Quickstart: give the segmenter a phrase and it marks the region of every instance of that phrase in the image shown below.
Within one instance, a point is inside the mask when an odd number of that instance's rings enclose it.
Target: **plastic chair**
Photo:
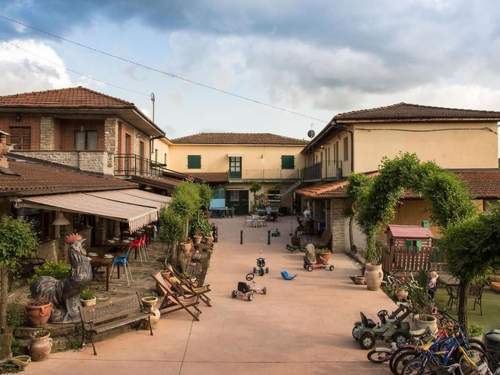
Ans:
[[[117,256],[113,258],[111,271],[109,276],[110,280],[112,276],[114,271],[115,267],[116,266],[118,270],[117,272],[119,272],[119,266],[123,266],[124,271],[127,281],[127,286],[130,286],[130,282],[134,281],[129,267],[129,263],[128,260],[131,249],[130,246],[125,255]]]
[[[281,272],[281,275],[284,280],[288,280],[289,281],[295,279],[297,275],[296,274],[294,275],[290,275],[286,270]]]

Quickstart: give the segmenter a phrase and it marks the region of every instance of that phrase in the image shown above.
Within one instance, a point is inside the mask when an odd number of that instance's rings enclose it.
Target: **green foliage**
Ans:
[[[8,267],[10,270],[15,268],[17,259],[19,258],[32,256],[37,246],[37,241],[29,223],[21,219],[15,219],[8,216],[3,216],[0,222],[0,267]]]
[[[184,227],[183,221],[174,211],[172,207],[161,209],[160,216],[160,233],[159,233],[161,241],[171,247],[180,241],[183,235]]]
[[[470,324],[469,327],[468,332],[470,337],[472,337],[481,336],[483,333],[483,327],[479,325],[474,324]]]
[[[249,189],[251,192],[255,194],[256,193],[260,191],[262,187],[261,186],[260,184],[256,182],[252,182],[252,183]]]
[[[209,185],[205,184],[199,184],[198,187],[201,208],[204,210],[208,210],[210,205],[210,203],[212,196],[212,190]]]
[[[191,233],[194,234],[201,234],[206,236],[210,235],[212,231],[212,227],[207,219],[204,215],[199,214],[192,222],[191,225]]]
[[[26,321],[26,310],[24,305],[17,303],[9,303],[7,306],[7,325],[13,329],[24,325]]]
[[[369,192],[370,186],[373,180],[368,176],[364,174],[352,173],[348,178],[349,184],[347,188],[348,204],[345,212],[345,216],[350,217],[356,214],[358,207],[363,204],[367,197]]]
[[[96,297],[96,292],[93,290],[89,288],[87,288],[80,292],[80,298],[84,300],[90,300]]]
[[[53,261],[46,261],[40,268],[36,269],[35,274],[32,279],[31,282],[42,276],[50,276],[55,278],[59,280],[66,278],[69,274],[71,270],[71,266],[63,261],[51,262]]]
[[[189,182],[183,182],[177,186],[173,194],[171,203],[170,207],[172,208],[175,213],[183,218],[188,220],[192,218],[201,206],[201,202],[199,192],[197,185]]]

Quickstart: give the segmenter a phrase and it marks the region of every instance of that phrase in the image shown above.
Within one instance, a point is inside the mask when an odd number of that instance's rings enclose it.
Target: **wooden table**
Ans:
[[[93,269],[99,267],[105,267],[106,269],[106,291],[109,291],[109,286],[110,272],[113,260],[113,258],[107,258],[100,256],[93,256],[95,257],[90,257],[91,259],[91,266]]]

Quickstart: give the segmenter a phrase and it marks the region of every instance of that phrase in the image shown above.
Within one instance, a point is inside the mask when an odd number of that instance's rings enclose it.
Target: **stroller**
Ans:
[[[243,300],[252,301],[254,292],[251,288],[249,284],[245,282],[238,282],[237,290],[233,290],[232,293],[232,298],[239,298]]]

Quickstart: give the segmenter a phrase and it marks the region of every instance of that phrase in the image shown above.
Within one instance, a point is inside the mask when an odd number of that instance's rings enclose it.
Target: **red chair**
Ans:
[[[137,259],[137,255],[139,254],[139,258],[141,262],[143,261],[142,254],[142,242],[140,238],[132,241],[129,245],[129,249],[134,251],[135,253],[135,254],[134,258]]]

